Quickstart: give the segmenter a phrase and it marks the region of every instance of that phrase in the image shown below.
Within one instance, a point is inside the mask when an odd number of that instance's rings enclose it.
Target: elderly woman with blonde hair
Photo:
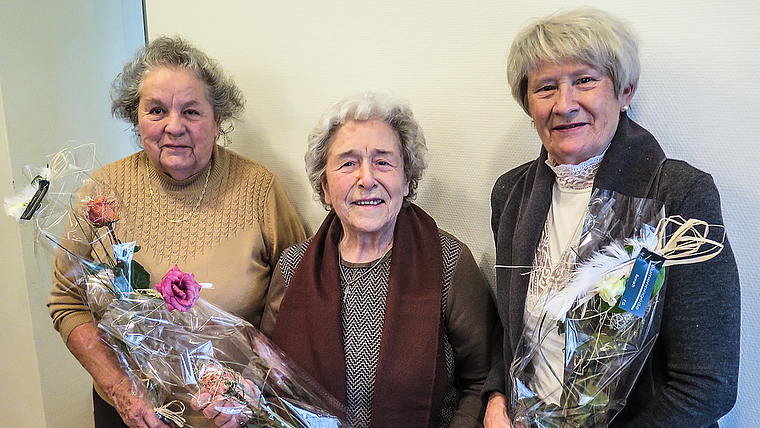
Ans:
[[[552,276],[567,266],[565,256],[578,248],[581,228],[593,189],[610,190],[629,197],[653,199],[663,203],[666,214],[698,219],[714,225],[722,225],[720,198],[711,176],[682,161],[668,159],[657,140],[628,116],[629,107],[639,81],[638,42],[629,26],[609,14],[593,9],[581,9],[549,16],[528,25],[517,36],[509,51],[507,73],[513,96],[531,118],[542,144],[539,157],[500,176],[492,191],[492,224],[496,245],[497,266],[529,267],[529,275],[519,268],[497,268],[497,306],[501,321],[494,364],[484,389],[484,400],[489,400],[484,424],[490,428],[511,426],[515,421],[514,403],[520,386],[509,374],[522,339],[542,330],[541,311],[537,297],[553,285]],[[739,354],[740,298],[738,272],[728,241],[719,256],[703,263],[669,267],[661,294],[665,298],[655,322],[660,324],[659,336],[625,404],[609,427],[718,427],[717,420],[731,409],[736,398]],[[541,364],[537,364],[531,386],[535,399],[554,404],[552,392],[561,387],[563,370],[565,337],[559,329],[540,343]]]

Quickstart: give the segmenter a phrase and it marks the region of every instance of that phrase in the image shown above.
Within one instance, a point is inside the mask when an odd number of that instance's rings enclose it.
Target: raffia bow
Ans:
[[[704,221],[696,219],[685,220],[682,216],[676,215],[659,220],[652,239],[627,239],[624,244],[614,242],[580,265],[567,285],[557,292],[546,296],[544,309],[548,315],[557,320],[562,321],[569,310],[574,306],[584,304],[608,284],[629,276],[641,248],[645,248],[666,258],[664,266],[691,264],[706,261],[718,255],[724,247],[725,232],[719,241],[707,238],[711,228],[724,228],[720,225],[710,225]],[[665,240],[667,227],[672,225],[676,230]],[[633,251],[629,254],[624,245],[633,246]]]

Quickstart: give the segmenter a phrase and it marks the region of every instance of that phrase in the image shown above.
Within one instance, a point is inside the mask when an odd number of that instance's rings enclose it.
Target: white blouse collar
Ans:
[[[606,151],[605,149],[605,153],[591,158],[577,165],[567,164],[559,164],[550,153],[546,163],[555,174],[557,183],[561,188],[565,188],[579,190],[587,189],[592,187],[595,176]]]

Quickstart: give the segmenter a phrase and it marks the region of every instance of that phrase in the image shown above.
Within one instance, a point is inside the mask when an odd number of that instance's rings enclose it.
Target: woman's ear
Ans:
[[[328,205],[332,205],[330,203],[330,198],[329,189],[326,178],[327,177],[323,176],[320,181],[321,181],[321,186],[324,194],[325,200],[325,201]]]
[[[630,86],[625,87],[622,92],[619,98],[620,104],[620,111],[623,112],[629,108],[635,89],[633,85],[628,85]]]

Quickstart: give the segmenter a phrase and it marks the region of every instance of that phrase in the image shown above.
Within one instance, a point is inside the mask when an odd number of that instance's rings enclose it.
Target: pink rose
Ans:
[[[201,286],[195,281],[193,273],[184,273],[175,265],[164,276],[159,284],[155,286],[161,294],[170,310],[176,309],[180,311],[185,312],[191,308],[199,297]]]

